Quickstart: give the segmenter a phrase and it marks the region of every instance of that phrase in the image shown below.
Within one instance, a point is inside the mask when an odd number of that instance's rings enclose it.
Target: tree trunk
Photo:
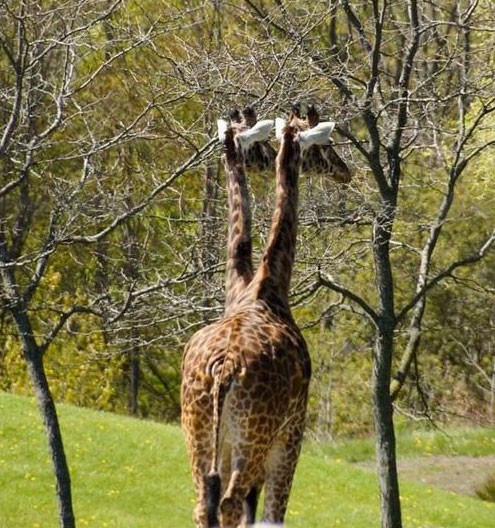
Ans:
[[[126,361],[126,381],[128,385],[128,409],[131,415],[136,416],[139,414],[139,396],[141,377],[140,352],[139,346],[140,336],[138,331],[134,325],[129,332],[128,339],[129,347],[126,352],[127,356]],[[138,237],[138,220],[132,219],[126,223],[124,232],[125,260],[123,271],[125,276],[130,284],[137,284],[140,279],[140,271],[139,267],[140,257],[140,249]],[[132,209],[133,205],[130,195],[127,201],[129,209]]]
[[[390,393],[390,381],[393,345],[393,330],[386,331],[378,330],[375,346],[375,357],[372,374],[373,405],[376,459],[380,493],[382,528],[402,528],[399,487],[396,460],[396,447],[393,417],[392,399]]]
[[[54,401],[49,386],[44,367],[42,353],[34,338],[31,325],[25,310],[19,307],[13,307],[12,311],[22,344],[24,356],[28,366],[29,372],[34,388],[36,397],[44,425],[56,481],[56,489],[59,511],[59,528],[75,528],[75,521],[72,502],[70,474],[66,459],[59,422]]]
[[[490,397],[489,418],[489,423],[493,426],[495,426],[495,353],[492,359],[492,368],[490,384]]]
[[[130,341],[131,343],[131,347],[128,353],[129,383],[129,411],[133,416],[137,416],[139,412],[139,395],[141,374],[140,357],[138,342],[139,344],[139,337],[135,329],[132,329]]]
[[[380,491],[382,528],[401,528],[401,510],[396,460],[396,451],[392,399],[390,390],[394,344],[394,332],[396,325],[394,302],[394,283],[390,255],[390,243],[393,223],[395,215],[396,193],[392,191],[383,196],[383,210],[378,216],[374,225],[373,244],[373,250],[378,292],[380,303],[380,315],[377,322],[372,378],[373,404],[375,435],[376,460]]]

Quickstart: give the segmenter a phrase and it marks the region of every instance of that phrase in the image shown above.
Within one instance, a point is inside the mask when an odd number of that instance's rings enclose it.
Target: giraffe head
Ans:
[[[228,128],[232,129],[235,143],[246,169],[255,171],[273,169],[275,161],[276,153],[268,141],[270,133],[273,127],[273,120],[264,120],[258,121],[256,113],[252,106],[247,106],[241,111],[235,107],[228,112],[229,121],[222,119],[218,120],[219,140],[224,143],[225,137],[225,133]]]
[[[301,102],[296,102],[292,106],[288,121],[291,126],[298,130],[301,138],[308,139],[312,136],[312,141],[306,143],[311,143],[305,148],[302,140],[302,172],[314,172],[328,175],[338,183],[348,183],[351,179],[352,175],[347,165],[337,153],[333,147],[330,137],[330,134],[334,127],[335,123],[329,122],[320,122],[320,116],[314,104],[309,105],[305,105]],[[281,131],[286,123],[282,120],[278,120],[277,128],[277,136],[280,140]]]

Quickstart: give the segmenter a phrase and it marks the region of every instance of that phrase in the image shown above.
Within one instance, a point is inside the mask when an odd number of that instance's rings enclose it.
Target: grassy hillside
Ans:
[[[72,476],[75,507],[78,527],[111,528],[187,528],[192,526],[191,519],[194,497],[182,438],[179,428],[61,405],[59,411]],[[376,480],[372,471],[360,468],[346,460],[365,460],[369,453],[369,443],[325,447],[306,446],[297,473],[287,519],[288,528],[344,527],[353,528],[379,528],[379,519]],[[57,519],[53,479],[43,431],[35,404],[29,399],[0,393],[0,528],[57,528]],[[405,528],[493,528],[495,506],[470,497],[453,494],[423,484],[401,482]],[[477,443],[483,452],[494,452],[494,441],[477,436],[469,445],[470,454],[475,454]],[[403,447],[411,452],[429,442],[410,437]],[[440,450],[441,439],[429,443]]]

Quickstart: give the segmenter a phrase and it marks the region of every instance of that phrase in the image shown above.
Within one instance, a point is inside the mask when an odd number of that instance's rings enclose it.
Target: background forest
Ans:
[[[335,147],[354,173],[350,185],[340,186],[324,176],[306,175],[301,178],[300,233],[292,296],[295,317],[308,341],[314,364],[308,433],[319,438],[365,434],[372,430],[372,381],[380,329],[391,338],[390,375],[397,413],[406,418],[495,424],[494,237],[495,50],[494,17],[491,2],[468,0],[440,2],[278,1],[203,2],[82,0],[29,2],[4,0],[0,2],[0,390],[32,394],[33,371],[42,366],[55,400],[168,421],[178,420],[180,364],[183,347],[193,332],[222,313],[226,234],[225,181],[216,134],[216,120],[233,107],[253,104],[261,118],[285,116],[296,99],[316,103],[323,118],[336,120]],[[273,204],[274,175],[253,172],[249,175],[257,256],[265,241]]]

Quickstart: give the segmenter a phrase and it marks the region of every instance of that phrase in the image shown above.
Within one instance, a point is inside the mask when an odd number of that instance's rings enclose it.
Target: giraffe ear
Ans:
[[[218,119],[217,121],[218,139],[222,144],[225,140],[225,134],[228,127],[228,123],[226,120],[222,119]]]
[[[275,134],[278,141],[281,141],[283,136],[283,129],[285,128],[286,124],[286,120],[282,118],[277,117],[275,120]]]
[[[254,142],[262,142],[268,140],[270,133],[274,126],[273,120],[260,120],[251,128],[239,133],[237,136],[241,145],[245,149],[249,148]]]
[[[312,145],[324,145],[329,143],[330,134],[333,130],[335,126],[335,122],[329,121],[319,123],[319,124],[314,127],[307,130],[299,133],[299,141],[302,149],[308,148]]]

